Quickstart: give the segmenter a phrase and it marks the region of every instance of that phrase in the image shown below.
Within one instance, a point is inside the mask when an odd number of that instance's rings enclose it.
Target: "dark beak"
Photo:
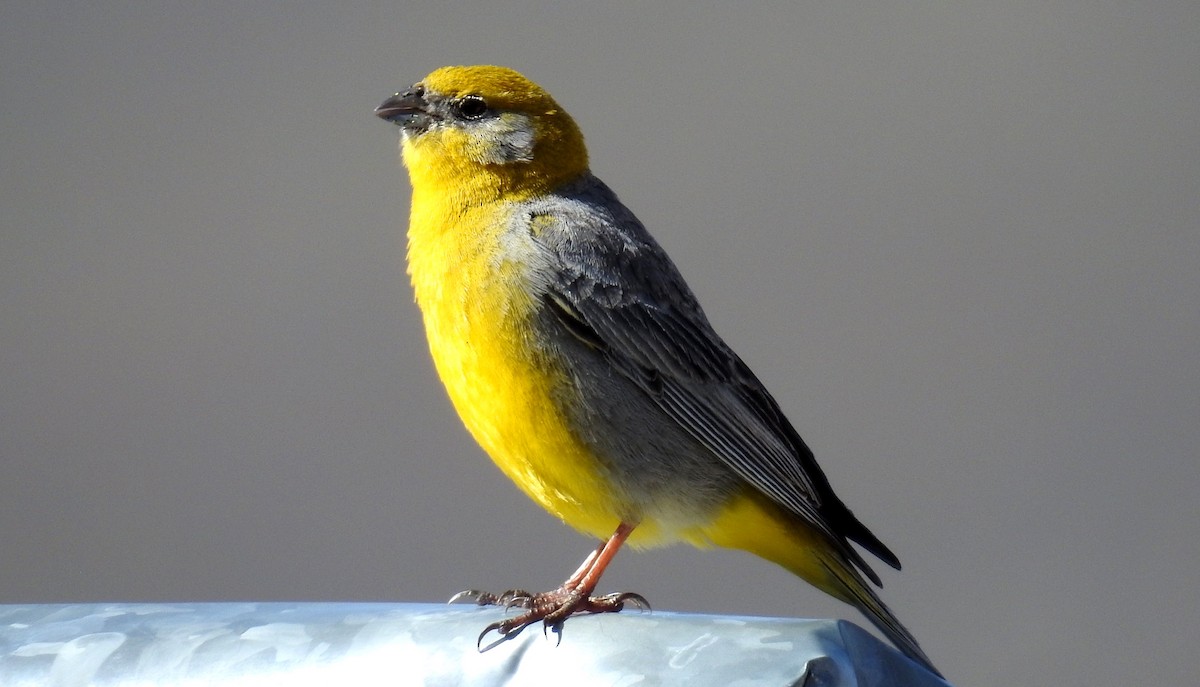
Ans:
[[[397,93],[385,101],[375,109],[375,115],[383,119],[404,127],[427,114],[427,102],[424,98],[424,89],[419,86],[415,86],[403,92]]]

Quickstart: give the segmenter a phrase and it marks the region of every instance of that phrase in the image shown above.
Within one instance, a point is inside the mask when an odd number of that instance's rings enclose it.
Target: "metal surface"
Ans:
[[[475,642],[483,626],[502,617],[500,610],[427,604],[337,603],[115,603],[107,604],[0,605],[0,686],[157,685],[723,685],[901,687],[946,684],[852,624],[844,621],[692,615],[654,611],[571,618],[560,637],[543,635],[539,625],[481,654]]]

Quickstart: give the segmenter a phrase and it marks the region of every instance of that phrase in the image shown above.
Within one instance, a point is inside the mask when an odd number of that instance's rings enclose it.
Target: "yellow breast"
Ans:
[[[529,293],[528,251],[536,249],[522,232],[511,232],[501,203],[451,213],[433,199],[427,200],[415,194],[409,236],[409,268],[436,369],[466,427],[500,469],[535,501],[576,528],[601,538],[610,535],[621,519],[605,496],[611,493],[592,452],[576,437],[555,397],[560,397],[566,382],[562,367],[537,341],[532,322],[537,304]]]

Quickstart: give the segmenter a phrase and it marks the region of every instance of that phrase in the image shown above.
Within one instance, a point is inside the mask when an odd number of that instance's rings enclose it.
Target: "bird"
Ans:
[[[558,632],[573,614],[616,612],[628,605],[649,608],[644,598],[632,592],[593,596],[601,575],[623,544],[642,549],[680,542],[745,550],[782,567],[835,598],[856,607],[906,656],[940,676],[930,659],[873,588],[882,583],[853,543],[898,571],[899,559],[841,502],[806,444],[763,384],[714,329],[675,264],[641,222],[590,169],[584,138],[575,120],[542,87],[507,66],[444,66],[382,102],[374,114],[400,127],[400,150],[412,190],[407,241],[407,267],[435,368],[464,425],[501,471],[542,508],[600,543],[563,585],[549,592],[461,592],[455,599],[522,609],[520,614],[486,626],[478,642],[494,631],[502,642],[538,621]]]

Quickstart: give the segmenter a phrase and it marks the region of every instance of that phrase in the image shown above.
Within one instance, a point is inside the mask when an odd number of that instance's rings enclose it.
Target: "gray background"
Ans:
[[[491,62],[515,66],[546,86],[583,125],[594,165],[671,252],[720,330],[772,389],[852,508],[903,558],[905,571],[885,574],[885,597],[956,684],[1188,684],[1195,680],[1200,465],[1200,4],[1067,2],[672,4],[457,3],[440,0],[415,4],[77,3],[7,3],[0,15],[0,469],[0,602],[80,600],[339,599],[441,600],[463,587],[552,587],[593,545],[539,510],[498,474],[461,428],[433,373],[402,265],[409,185],[397,161],[397,130],[370,113],[382,99],[442,64]],[[740,553],[679,548],[620,555],[601,588],[638,590],[661,609],[768,615],[858,616],[769,564]]]

